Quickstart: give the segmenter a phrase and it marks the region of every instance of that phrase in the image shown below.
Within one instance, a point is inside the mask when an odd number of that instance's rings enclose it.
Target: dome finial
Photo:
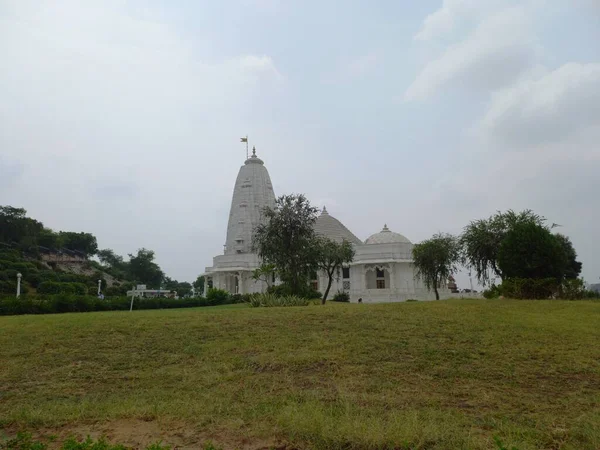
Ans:
[[[383,230],[381,231],[385,232],[389,232],[390,231],[387,225],[388,224],[384,224]]]
[[[253,147],[252,156],[255,157],[256,157],[256,150],[254,145]]]
[[[327,215],[328,213],[327,208],[326,210],[326,206],[324,206],[321,214],[323,215]]]

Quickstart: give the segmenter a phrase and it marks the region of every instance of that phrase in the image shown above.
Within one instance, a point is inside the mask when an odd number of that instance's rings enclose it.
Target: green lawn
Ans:
[[[503,448],[493,441],[498,437],[507,449],[600,449],[600,302],[459,300],[376,305],[338,304],[290,308],[251,309],[239,304],[235,307],[0,317],[0,425],[9,435],[25,428],[40,436],[105,433],[112,439],[132,446],[156,442],[196,449],[209,439],[226,448],[284,448],[385,448],[458,449]]]

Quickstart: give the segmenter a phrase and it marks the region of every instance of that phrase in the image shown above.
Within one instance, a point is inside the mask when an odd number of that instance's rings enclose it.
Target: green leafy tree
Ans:
[[[195,290],[198,295],[204,295],[204,289],[205,277],[201,275],[201,276],[196,277],[198,278],[193,282],[193,286]]]
[[[449,234],[443,234],[439,233],[429,239],[413,246],[413,254],[414,264],[416,271],[416,277],[422,280],[427,289],[433,289],[437,300],[439,300],[439,294],[438,289],[445,284],[449,277],[457,272],[461,257],[461,245],[459,239]]]
[[[0,206],[0,241],[12,245],[16,244],[20,247],[25,248],[35,245],[37,236],[43,229],[42,223],[28,217],[25,209],[8,206]]]
[[[104,249],[97,252],[97,256],[101,263],[106,266],[118,269],[122,269],[124,266],[124,261],[122,256],[118,255],[111,249]]]
[[[97,241],[95,236],[89,233],[79,232],[68,232],[60,231],[59,236],[62,246],[67,249],[81,252],[89,256],[97,254],[98,248]]]
[[[254,270],[252,276],[254,280],[258,281],[262,281],[266,283],[269,289],[273,283],[273,279],[276,274],[276,267],[272,264],[262,264],[260,267]]]
[[[44,228],[37,237],[37,244],[43,247],[50,249],[56,249],[61,246],[61,242],[59,234],[48,228]]]
[[[320,237],[315,240],[317,260],[317,267],[325,272],[328,277],[328,283],[322,298],[322,304],[325,304],[333,282],[334,276],[339,276],[339,272],[343,264],[349,263],[354,259],[355,251],[350,242],[344,240],[340,243],[327,238]]]
[[[582,263],[577,260],[577,254],[571,241],[567,236],[560,234],[556,234],[555,237],[559,242],[562,248],[565,255],[566,261],[566,266],[564,276],[564,278],[569,279],[577,279],[582,271]]]
[[[513,226],[503,239],[498,252],[498,265],[506,279],[520,278],[525,279],[542,279],[553,278],[557,280],[562,280],[565,274],[568,262],[563,245],[563,240],[554,235],[544,226],[531,222],[522,222]]]
[[[489,284],[494,275],[504,279],[504,275],[498,263],[498,255],[502,241],[510,230],[519,223],[532,223],[540,226],[544,225],[545,219],[529,210],[518,213],[510,210],[504,213],[498,212],[487,219],[473,221],[465,227],[461,240],[467,265],[475,271],[476,276],[480,283],[484,285]]]
[[[192,289],[192,284],[188,282],[179,282],[175,290],[176,290],[177,294],[180,298],[182,298],[190,294]]]
[[[138,250],[137,255],[129,254],[130,259],[128,265],[130,276],[137,282],[156,288],[159,288],[164,278],[164,273],[154,261],[155,255],[154,251],[143,248]]]
[[[266,208],[264,212],[264,221],[255,229],[253,243],[255,249],[264,263],[274,265],[282,282],[288,285],[292,294],[299,295],[306,290],[311,272],[316,268],[316,255],[314,243],[315,239],[314,224],[316,222],[318,209],[311,206],[309,202],[304,195],[285,195],[278,198],[274,208]]]

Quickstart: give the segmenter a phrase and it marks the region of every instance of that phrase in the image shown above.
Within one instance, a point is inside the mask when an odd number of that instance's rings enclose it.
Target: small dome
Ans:
[[[404,235],[390,231],[386,224],[381,232],[371,235],[365,242],[365,244],[386,244],[399,243],[412,244]]]
[[[357,237],[338,220],[329,214],[324,206],[321,214],[317,219],[314,226],[315,234],[326,237],[337,242],[341,242],[345,240],[353,244],[361,245],[362,244],[361,240]]]

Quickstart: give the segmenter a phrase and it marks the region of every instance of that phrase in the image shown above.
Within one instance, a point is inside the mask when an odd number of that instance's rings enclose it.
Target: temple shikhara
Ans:
[[[387,225],[363,242],[323,207],[322,211],[315,224],[315,233],[340,242],[345,239],[354,246],[356,254],[353,261],[341,270],[339,276],[332,284],[331,294],[342,291],[349,293],[352,303],[361,299],[365,302],[384,302],[405,301],[409,299],[430,300],[436,299],[434,293],[426,289],[415,276],[412,261],[412,244],[408,238],[389,229]],[[275,206],[275,195],[269,174],[263,162],[253,151],[240,169],[234,187],[223,255],[214,256],[212,266],[205,269],[205,293],[210,286],[241,294],[267,291],[268,284],[264,281],[253,279],[253,271],[261,266],[260,258],[252,249],[252,231],[261,222],[263,209]],[[313,287],[322,292],[327,287],[327,276],[323,273],[317,273],[317,278],[312,281]],[[450,296],[450,291],[444,288],[439,290],[441,299]]]

